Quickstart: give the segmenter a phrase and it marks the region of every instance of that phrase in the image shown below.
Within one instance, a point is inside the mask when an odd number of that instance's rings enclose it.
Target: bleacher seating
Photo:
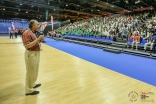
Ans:
[[[61,33],[63,37],[62,39],[66,41],[92,46],[101,48],[103,47],[105,51],[110,51],[119,53],[123,52],[137,55],[151,57],[151,53],[142,51],[146,42],[145,38],[146,38],[151,34],[154,29],[155,28],[150,26],[153,24],[149,22],[150,20],[153,21],[151,17],[150,18],[149,13],[143,13],[142,15],[138,14],[131,15],[118,15],[102,17],[99,16],[75,22],[59,28],[53,31],[49,31],[48,35],[49,37],[54,36],[58,33]],[[127,42],[128,37],[133,37],[134,35],[138,35],[143,38],[141,42],[142,43],[138,43],[138,48],[135,50],[131,50],[131,46],[133,42],[133,39],[131,39]],[[147,46],[147,50],[151,47]],[[148,17],[148,21],[147,19]]]
[[[136,55],[150,58],[154,58],[155,60],[156,56],[155,54],[153,54],[146,52],[138,51],[129,49],[128,45],[129,47],[132,44],[133,40],[134,39],[130,39],[129,42],[125,43],[121,43],[115,42],[114,43],[113,38],[106,38],[106,40],[103,36],[102,38],[92,36],[88,36],[74,35],[66,34],[63,39],[63,40],[68,41],[75,43],[81,44],[85,45],[90,46],[101,48],[105,51],[107,51],[115,53],[122,53],[122,52],[124,53]],[[141,43],[140,42],[139,47],[142,47],[143,49],[145,42],[146,44],[146,40],[144,38]],[[95,43],[92,41],[87,41],[85,40],[90,40],[90,39],[95,41],[99,41],[96,43]],[[106,44],[106,43],[110,43],[111,44]],[[147,47],[147,48],[151,48],[149,47],[151,46]],[[99,43],[102,42],[102,44]],[[81,38],[82,40],[79,39]],[[119,47],[121,48],[118,48]]]
[[[146,39],[142,39],[141,43],[138,44],[138,48],[143,49],[144,48],[144,44],[148,41]],[[134,39],[130,39],[127,43],[127,48],[131,47],[133,40]],[[151,49],[150,48],[149,44],[147,47],[147,50]],[[153,36],[153,38],[154,38],[154,37]]]
[[[89,43],[89,41],[93,42],[104,43],[112,43],[113,42],[113,38],[108,38],[107,36],[106,40],[104,37],[100,38],[102,37],[92,36],[84,36],[73,34],[67,34],[63,37],[66,39],[70,39],[79,40],[87,42],[88,41]]]

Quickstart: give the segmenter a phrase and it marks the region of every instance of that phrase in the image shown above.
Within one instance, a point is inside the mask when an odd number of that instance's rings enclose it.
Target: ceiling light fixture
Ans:
[[[128,4],[130,2],[127,0],[125,0],[126,4]]]
[[[140,0],[136,1],[135,0],[135,4],[141,3],[140,2]]]

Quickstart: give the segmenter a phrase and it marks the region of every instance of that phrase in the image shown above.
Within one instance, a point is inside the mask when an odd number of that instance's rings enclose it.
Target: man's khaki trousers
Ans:
[[[25,57],[26,71],[26,84],[25,89],[26,93],[25,91],[26,95],[28,93],[32,93],[30,92],[36,91],[32,88],[36,85],[35,83],[37,79],[39,67],[40,53],[40,51],[30,51],[26,50],[25,53]]]

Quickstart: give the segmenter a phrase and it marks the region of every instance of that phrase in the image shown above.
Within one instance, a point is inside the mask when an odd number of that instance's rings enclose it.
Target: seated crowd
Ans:
[[[91,36],[101,38],[113,38],[113,41],[115,41],[118,39],[126,40],[128,43],[131,39],[132,41],[132,48],[133,50],[133,46],[136,45],[136,51],[138,48],[138,44],[141,44],[144,40],[148,41],[144,43],[144,50],[146,51],[148,45],[150,45],[150,50],[154,50],[152,51],[155,52],[156,42],[155,38],[152,35],[156,33],[156,15],[155,13],[143,12],[142,13],[123,15],[114,15],[103,17],[95,17],[87,19],[86,19],[72,23],[69,24],[59,28],[53,31],[50,31],[46,34],[49,36],[57,36],[59,37],[63,35],[70,34],[74,35],[75,36]]]

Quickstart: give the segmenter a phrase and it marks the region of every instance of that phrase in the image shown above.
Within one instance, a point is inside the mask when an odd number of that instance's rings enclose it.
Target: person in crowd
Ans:
[[[136,51],[138,49],[138,45],[140,42],[140,37],[138,32],[136,32],[133,39],[132,46],[132,50],[135,43],[136,46]]]
[[[128,36],[128,41],[127,42],[131,41],[129,40],[134,38],[132,37],[134,37],[132,31]]]
[[[154,36],[153,39],[153,44],[154,42],[153,47],[153,53],[155,53],[156,51],[155,52],[156,44],[156,36]]]
[[[144,44],[144,49],[146,53],[147,46],[150,45],[150,49],[152,52],[153,44],[154,44],[153,41],[152,33],[150,33],[149,37],[147,39],[147,43]]]
[[[20,31],[20,35],[21,37],[24,32],[24,29],[21,29]]]

